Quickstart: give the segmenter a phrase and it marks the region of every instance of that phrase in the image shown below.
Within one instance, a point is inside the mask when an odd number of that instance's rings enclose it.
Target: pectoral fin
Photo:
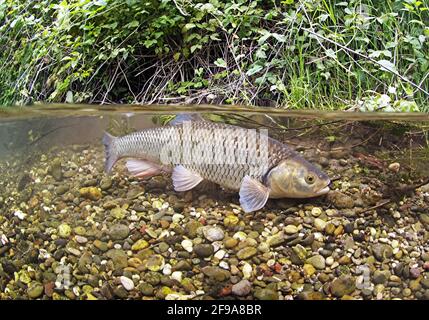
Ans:
[[[191,189],[198,185],[203,179],[201,176],[187,169],[181,165],[177,166],[173,169],[173,171],[172,176],[174,188],[177,191],[186,191]]]
[[[264,207],[268,199],[269,195],[269,189],[257,180],[253,179],[246,175],[243,179],[239,193],[240,197],[240,202],[241,206],[246,213],[258,210]]]
[[[139,178],[144,179],[160,174],[162,171],[162,167],[157,164],[148,161],[137,159],[131,159],[126,162],[127,170],[134,176]]]

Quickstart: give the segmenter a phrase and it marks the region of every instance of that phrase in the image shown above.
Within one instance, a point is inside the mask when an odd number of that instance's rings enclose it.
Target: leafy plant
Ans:
[[[24,104],[41,102],[94,103],[234,103],[302,108],[340,109],[365,105],[362,110],[378,109],[389,111],[389,107],[377,108],[380,97],[389,96],[391,109],[414,111],[428,111],[429,85],[429,6],[427,1],[407,0],[391,0],[387,1],[361,0],[338,1],[330,0],[255,0],[208,0],[76,0],[60,1],[0,0],[0,104]]]

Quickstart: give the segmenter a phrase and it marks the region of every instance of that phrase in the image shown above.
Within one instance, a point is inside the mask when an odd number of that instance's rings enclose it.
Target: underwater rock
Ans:
[[[44,288],[42,284],[38,282],[32,282],[29,286],[27,290],[28,297],[32,299],[36,299],[40,297],[43,293],[44,292]]]
[[[149,245],[149,244],[146,240],[142,239],[140,239],[132,245],[131,250],[135,251],[139,251],[144,249],[148,247]]]
[[[80,196],[81,196],[84,198],[95,201],[101,199],[102,195],[101,191],[99,188],[95,187],[84,187],[79,189]]]
[[[206,239],[212,242],[222,240],[224,237],[224,233],[222,229],[218,227],[208,226],[203,228],[203,233]]]
[[[240,296],[244,296],[248,295],[251,291],[251,287],[252,287],[251,283],[247,280],[241,280],[241,281],[237,283],[232,286],[232,293],[235,295]]]
[[[349,196],[345,194],[338,191],[332,191],[328,193],[327,198],[333,205],[335,207],[339,209],[349,209],[354,207],[354,204],[353,199]]]
[[[254,247],[246,247],[238,251],[236,255],[238,259],[243,260],[249,259],[250,258],[257,254],[257,249]]]
[[[325,259],[323,256],[319,255],[315,255],[307,259],[306,262],[307,263],[311,265],[317,269],[322,270],[325,268]]]
[[[257,289],[254,294],[255,298],[256,298],[259,300],[278,300],[279,298],[277,291],[265,288],[263,289]]]
[[[193,250],[197,256],[204,258],[211,256],[214,252],[214,250],[213,245],[209,244],[197,244],[199,245],[195,245]]]
[[[129,234],[129,230],[128,226],[121,224],[115,224],[111,226],[109,230],[109,236],[114,240],[121,240],[126,238]]]
[[[353,293],[355,289],[355,281],[354,277],[346,275],[341,275],[341,276],[337,278],[331,283],[330,288],[331,293],[335,296],[340,298],[346,295],[349,295]]]
[[[56,181],[61,181],[63,177],[62,166],[62,162],[60,158],[55,158],[52,162],[48,172],[53,176]]]
[[[58,232],[59,236],[63,238],[67,238],[70,237],[72,231],[71,227],[67,224],[60,224],[58,228]]]

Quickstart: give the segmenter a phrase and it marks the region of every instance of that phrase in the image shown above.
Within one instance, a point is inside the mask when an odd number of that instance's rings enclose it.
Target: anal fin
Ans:
[[[145,160],[135,159],[129,159],[131,160],[127,160],[126,165],[128,170],[132,175],[141,179],[145,179],[160,174],[163,170],[163,168],[159,165]]]

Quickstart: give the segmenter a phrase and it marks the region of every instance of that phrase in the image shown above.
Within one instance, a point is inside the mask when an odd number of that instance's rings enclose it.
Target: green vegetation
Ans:
[[[429,111],[429,1],[405,0],[388,1],[366,0],[337,1],[333,0],[256,0],[213,0],[209,1],[191,0],[71,0],[62,2],[49,0],[0,0],[0,104],[24,104],[40,102],[99,103],[217,103],[280,106],[292,108],[314,108],[333,109],[354,107],[364,110]]]

